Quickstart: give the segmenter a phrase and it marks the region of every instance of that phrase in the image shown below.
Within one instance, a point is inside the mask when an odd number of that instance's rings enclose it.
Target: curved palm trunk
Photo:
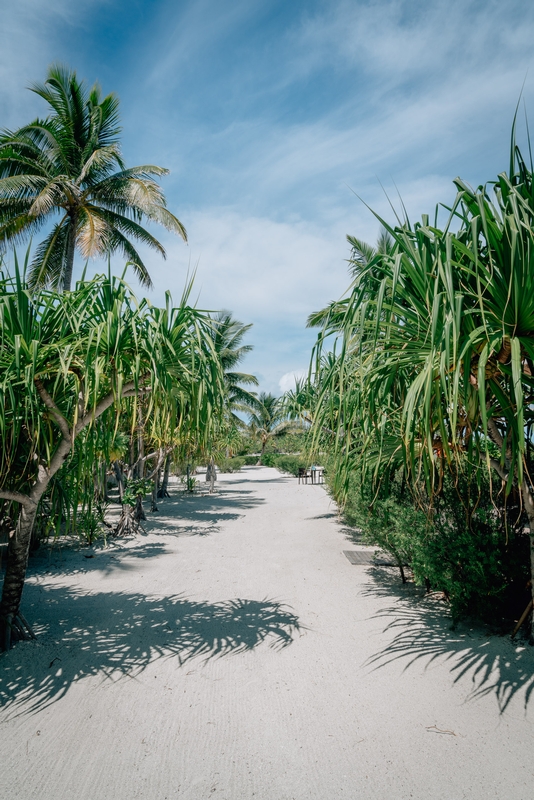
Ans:
[[[30,636],[34,635],[20,612],[20,606],[25,580],[32,531],[39,503],[49,484],[51,479],[63,465],[69,454],[76,436],[95,419],[111,407],[115,400],[113,392],[106,396],[90,411],[72,429],[39,379],[35,379],[36,388],[55,423],[60,429],[62,437],[48,467],[39,464],[37,476],[29,494],[1,491],[0,498],[21,503],[21,510],[14,535],[9,542],[5,576],[0,604],[0,645],[5,651],[10,648],[13,630],[18,638],[25,638],[25,626]],[[133,396],[136,392],[133,382],[124,385],[122,396]]]
[[[8,544],[6,571],[0,607],[0,618],[2,626],[1,637],[3,649],[8,650],[11,644],[12,634],[19,612],[28,560],[31,536],[37,510],[37,506],[24,507],[23,505],[15,531]]]
[[[73,270],[76,236],[77,220],[77,216],[73,213],[70,217],[68,233],[66,256],[66,263],[63,281],[63,291],[70,291],[71,287]]]

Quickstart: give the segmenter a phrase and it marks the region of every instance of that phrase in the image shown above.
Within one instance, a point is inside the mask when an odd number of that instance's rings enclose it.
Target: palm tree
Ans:
[[[256,395],[244,388],[242,384],[255,386],[259,385],[257,379],[254,375],[235,371],[236,367],[253,348],[251,344],[242,344],[244,337],[253,325],[246,325],[233,318],[231,312],[223,309],[213,317],[213,345],[221,364],[224,374],[227,396],[227,407],[231,423],[240,427],[242,422],[235,412],[249,412],[256,402]]]
[[[250,415],[250,419],[249,426],[252,434],[259,437],[261,442],[261,452],[257,463],[257,467],[261,465],[267,444],[271,439],[284,433],[292,426],[292,422],[287,417],[282,400],[269,393],[261,392],[258,397],[255,403],[255,409]]]
[[[362,240],[352,236],[348,235],[347,240],[351,246],[351,256],[349,260],[349,269],[353,277],[356,278],[362,270],[367,269],[373,261],[379,261],[382,256],[391,256],[394,251],[395,241],[387,229],[383,224],[378,234],[376,246],[370,245]]]
[[[37,250],[30,266],[29,281],[33,287],[51,286],[57,289],[69,290],[71,286],[75,249],[86,259],[120,252],[124,255],[143,285],[151,286],[150,276],[132,240],[152,248],[165,257],[164,247],[140,224],[146,220],[159,223],[186,240],[186,232],[179,220],[167,209],[164,194],[154,178],[169,173],[165,168],[149,165],[126,168],[119,147],[119,100],[113,93],[103,98],[97,84],[90,89],[65,67],[55,65],[50,68],[45,83],[32,85],[31,89],[49,104],[53,112],[44,119],[37,119],[15,131],[4,130],[0,137],[0,243],[17,243],[32,236],[59,216]]]

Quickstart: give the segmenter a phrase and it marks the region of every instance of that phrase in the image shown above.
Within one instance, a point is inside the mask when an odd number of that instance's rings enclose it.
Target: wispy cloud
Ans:
[[[167,240],[168,262],[164,263],[154,258],[150,264],[155,283],[160,290],[171,287],[176,291],[183,283],[186,268],[197,268],[196,291],[200,292],[200,305],[209,308],[229,307],[244,321],[271,321],[275,329],[281,320],[290,318],[303,325],[309,313],[328,299],[343,292],[347,283],[346,258],[348,251],[343,236],[333,234],[329,228],[323,229],[307,222],[283,223],[266,218],[250,216],[221,208],[214,208],[204,211],[191,211],[188,217],[189,247],[185,248],[178,240]]]
[[[388,219],[394,218],[379,182],[397,204],[396,186],[412,219],[455,196],[451,180],[458,174],[473,183],[484,182],[506,167],[510,123],[526,75],[524,95],[528,108],[534,108],[533,62],[534,6],[521,0],[311,0],[305,3],[245,0],[222,4],[216,0],[142,0],[130,6],[119,0],[84,0],[76,5],[63,0],[20,0],[16,13],[4,14],[0,34],[0,124],[15,125],[36,113],[36,99],[21,87],[42,78],[49,61],[61,60],[83,69],[89,80],[100,77],[108,90],[118,90],[122,100],[125,154],[129,163],[160,163],[173,171],[164,183],[169,204],[188,228],[190,245],[165,239],[170,256],[165,264],[149,255],[146,260],[156,285],[154,301],[168,288],[179,298],[188,268],[198,267],[196,286],[202,307],[231,309],[244,322],[254,322],[251,338],[257,347],[246,367],[263,375],[264,387],[277,392],[283,376],[305,368],[314,334],[303,327],[308,314],[341,295],[347,287],[347,232],[373,242],[379,225],[355,194]]]
[[[300,370],[296,370],[286,373],[280,378],[279,383],[279,387],[281,394],[295,389],[297,381],[302,379],[306,377],[308,373],[308,369],[302,369]]]
[[[3,7],[0,31],[0,126],[16,128],[45,107],[33,94],[25,90],[30,84],[44,79],[47,66],[54,61],[68,61],[75,56],[76,48],[71,46],[75,31],[82,23],[87,21],[96,8],[105,4],[107,0],[81,0],[73,4],[70,0],[49,0],[45,3],[40,0],[19,0],[11,8]]]

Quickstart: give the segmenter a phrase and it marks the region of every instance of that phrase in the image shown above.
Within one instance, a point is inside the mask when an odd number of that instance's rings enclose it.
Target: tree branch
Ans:
[[[133,474],[133,472],[140,464],[152,459],[158,456],[163,452],[163,459],[170,453],[175,449],[175,445],[166,447],[162,450],[158,450],[151,453],[143,457],[139,457],[133,465],[129,469],[129,473]],[[151,479],[157,470],[157,469],[146,479]]]
[[[490,438],[494,443],[497,446],[502,450],[503,440],[502,436],[493,418],[489,417],[487,421],[488,423],[488,431]]]
[[[77,424],[75,428],[75,436],[93,421],[103,414],[106,410],[112,406],[115,401],[116,397],[115,393],[111,392],[99,402],[94,409],[87,413],[82,418]],[[124,385],[121,393],[119,399],[133,396],[150,391],[150,387],[137,386],[133,380]]]
[[[169,447],[161,449],[156,453],[152,455],[158,455],[159,457],[155,468],[152,472],[148,477],[149,480],[152,480],[161,467],[166,458],[173,450],[175,446],[169,446]]]
[[[26,506],[32,504],[31,498],[19,492],[14,492],[10,491],[0,490],[0,499],[19,503]]]
[[[505,482],[508,480],[508,474],[501,465],[496,459],[490,458],[490,463],[491,467],[495,470],[501,479]]]
[[[34,381],[37,391],[46,407],[49,409],[57,424],[60,429],[64,439],[71,439],[72,435],[70,427],[64,416],[62,415],[54,401],[39,378],[35,378]]]

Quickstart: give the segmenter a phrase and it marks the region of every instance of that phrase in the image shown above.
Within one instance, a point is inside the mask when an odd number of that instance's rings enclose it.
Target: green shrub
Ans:
[[[445,476],[442,491],[431,506],[419,498],[418,504],[397,477],[388,488],[388,497],[379,489],[376,494],[353,473],[345,513],[347,521],[360,529],[363,541],[380,548],[391,554],[398,564],[407,564],[412,568],[415,583],[443,593],[450,601],[452,616],[456,619],[469,615],[495,622],[502,617],[513,617],[522,611],[528,600],[528,537],[523,534],[519,508],[509,507],[506,520],[504,510],[493,505],[488,478],[480,472],[477,476],[478,483],[462,474]]]
[[[96,539],[102,534],[105,540],[107,531],[104,520],[105,514],[105,506],[97,506],[90,509],[86,509],[79,512],[76,518],[75,529],[81,538],[87,545],[92,546]]]
[[[187,476],[187,473],[180,478],[181,482],[185,487],[186,492],[192,494],[194,493],[196,488],[199,484],[199,480],[192,475]]]
[[[144,498],[152,492],[153,488],[153,481],[149,479],[140,479],[132,480],[134,479],[128,481],[122,498],[122,503],[134,507],[136,504],[138,497]]]
[[[229,473],[238,472],[245,465],[246,461],[246,457],[236,457],[228,458],[221,456],[215,460],[216,465],[221,473]]]
[[[294,475],[296,477],[298,476],[299,468],[303,468],[307,465],[305,459],[296,455],[281,455],[277,457],[275,465],[278,470]]]

